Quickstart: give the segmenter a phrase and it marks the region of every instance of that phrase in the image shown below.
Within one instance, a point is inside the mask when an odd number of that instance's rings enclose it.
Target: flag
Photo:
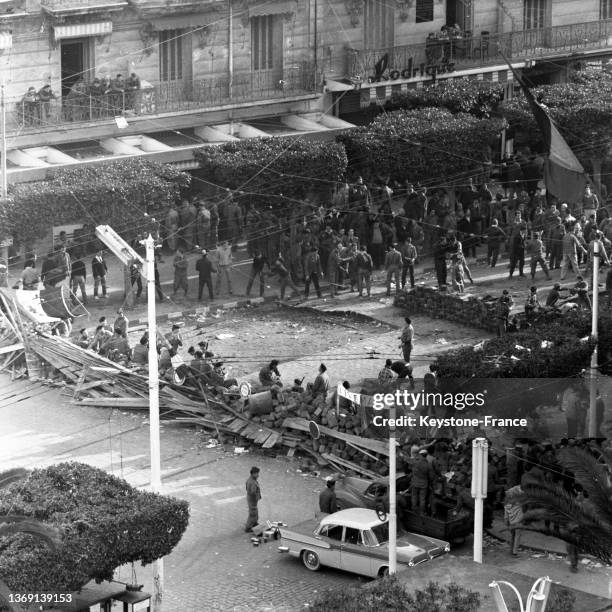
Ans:
[[[521,76],[517,73],[508,60],[504,57],[513,74],[515,79],[519,84],[530,106],[537,124],[543,135],[547,154],[544,170],[544,179],[547,191],[558,198],[562,202],[566,201],[571,204],[575,204],[581,201],[587,182],[585,170],[559,131],[543,105],[537,101]]]

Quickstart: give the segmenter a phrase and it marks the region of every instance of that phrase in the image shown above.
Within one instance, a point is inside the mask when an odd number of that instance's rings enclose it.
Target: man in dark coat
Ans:
[[[250,532],[259,522],[257,502],[262,498],[258,478],[261,470],[257,467],[252,467],[250,471],[250,476],[246,482],[246,494],[248,510],[248,517],[245,526],[245,532]]]
[[[214,300],[212,281],[212,273],[216,271],[212,263],[207,256],[207,252],[204,248],[201,252],[201,258],[196,263],[196,270],[199,276],[198,296],[198,300],[202,300],[202,294],[204,286],[208,287],[210,301]]]
[[[319,498],[319,508],[322,513],[330,514],[335,512],[338,510],[337,505],[337,501],[335,491],[335,480],[329,477],[326,481],[326,488],[321,491]]]

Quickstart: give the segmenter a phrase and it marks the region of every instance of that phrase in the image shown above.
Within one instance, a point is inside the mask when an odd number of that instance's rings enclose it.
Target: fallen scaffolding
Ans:
[[[319,466],[328,465],[338,472],[356,473],[369,477],[387,473],[388,443],[365,436],[359,416],[340,416],[321,398],[312,397],[309,393],[280,392],[256,394],[246,397],[221,387],[206,386],[194,379],[194,384],[178,386],[170,382],[160,381],[160,407],[163,418],[204,428],[220,443],[232,441],[242,446],[258,446],[271,452],[284,451],[291,457],[297,451],[304,453]],[[16,303],[0,293],[2,320],[0,339],[0,370],[21,359],[30,379],[39,383],[61,385],[73,405],[116,409],[149,410],[147,371],[132,369],[112,361],[61,336],[53,335],[41,325],[23,324]],[[310,432],[310,423],[317,422],[320,437],[313,438]],[[263,395],[266,401],[258,403]]]

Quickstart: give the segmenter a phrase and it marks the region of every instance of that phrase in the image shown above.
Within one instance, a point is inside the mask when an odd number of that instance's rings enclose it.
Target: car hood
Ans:
[[[415,565],[441,555],[448,551],[449,547],[449,542],[412,533],[408,533],[398,537],[396,545],[397,549],[397,558],[398,562]],[[380,546],[388,553],[388,542]]]

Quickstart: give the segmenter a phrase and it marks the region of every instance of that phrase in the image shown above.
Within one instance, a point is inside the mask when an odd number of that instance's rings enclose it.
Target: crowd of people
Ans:
[[[133,110],[136,102],[136,92],[141,89],[141,81],[136,73],[132,73],[126,78],[121,74],[117,74],[113,79],[108,76],[96,77],[90,82],[80,77],[72,84],[68,92],[61,96],[63,119],[67,121],[83,121],[115,116],[127,110]],[[20,123],[27,126],[47,125],[51,119],[51,101],[59,98],[48,83],[37,90],[35,86],[30,86],[19,104]]]

